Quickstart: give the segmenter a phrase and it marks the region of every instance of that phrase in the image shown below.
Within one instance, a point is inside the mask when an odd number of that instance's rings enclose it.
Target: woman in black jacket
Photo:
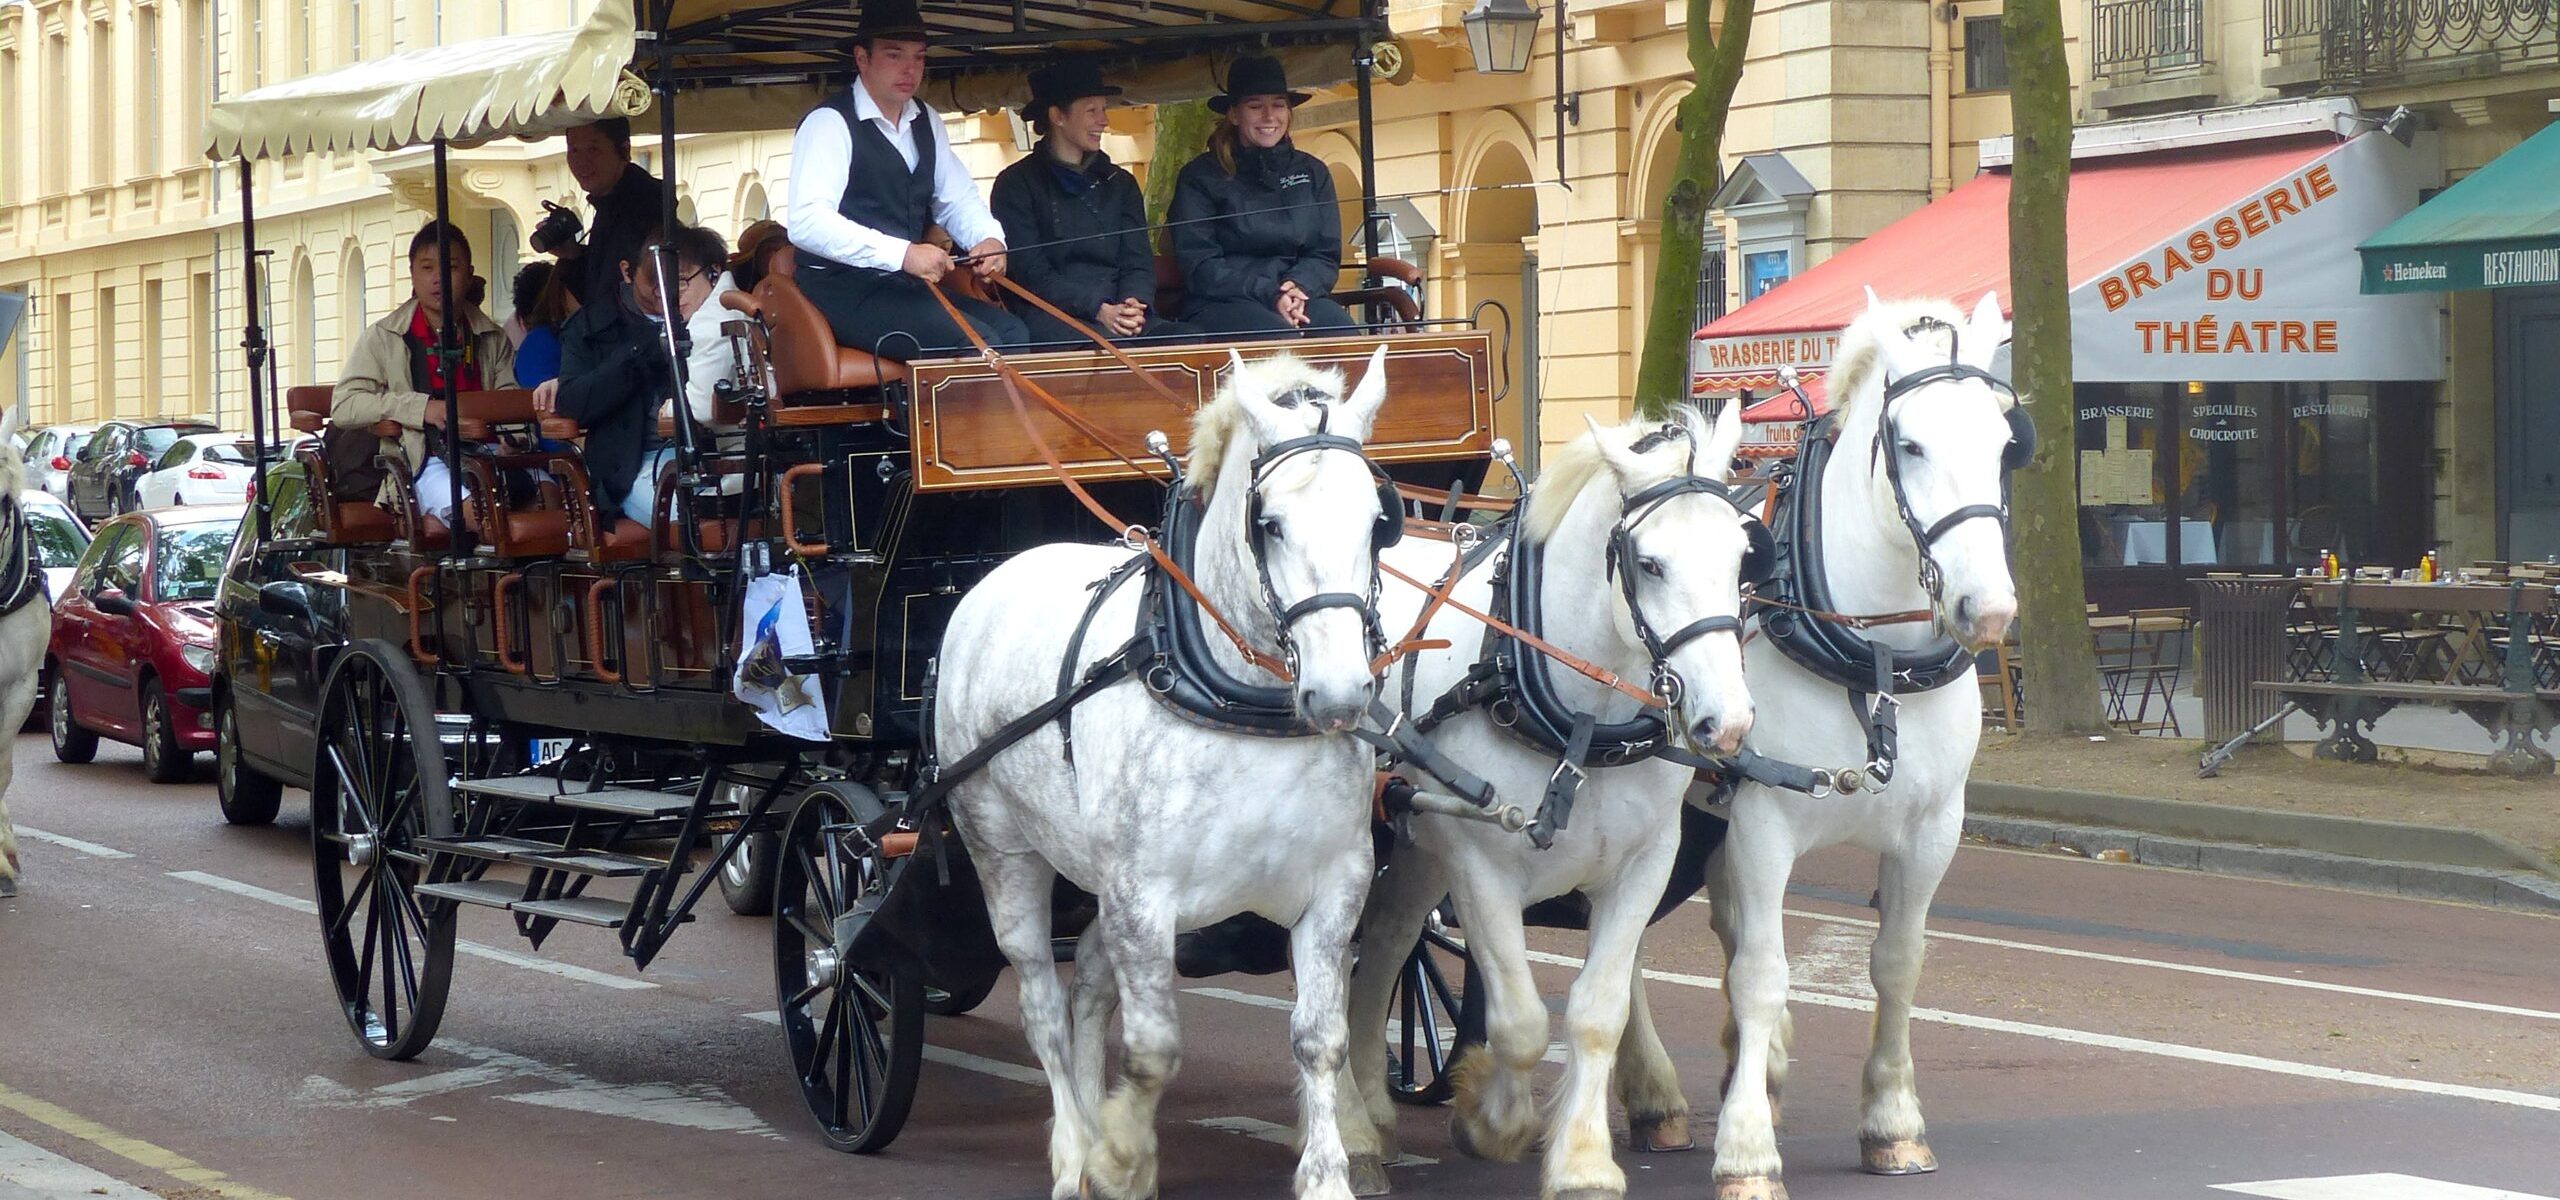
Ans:
[[[1227,94],[1211,98],[1208,105],[1226,119],[1211,132],[1208,150],[1181,169],[1169,213],[1175,247],[1188,289],[1186,317],[1206,331],[1221,333],[1292,333],[1350,329],[1354,319],[1330,294],[1340,270],[1341,235],[1335,188],[1323,162],[1296,149],[1288,138],[1292,110],[1310,95],[1290,90],[1278,60],[1259,56],[1239,59],[1230,70]]]
[[[1033,98],[1021,112],[1043,138],[1030,154],[998,174],[991,191],[991,210],[1005,230],[1011,277],[1031,292],[1107,337],[1168,337],[1194,334],[1190,326],[1154,315],[1155,274],[1141,191],[1135,178],[1101,152],[1109,99],[1123,89],[1105,84],[1091,63],[1069,60],[1032,73]],[[1026,324],[1035,343],[1083,343],[1083,335],[1037,307],[1016,298],[1010,307]]]

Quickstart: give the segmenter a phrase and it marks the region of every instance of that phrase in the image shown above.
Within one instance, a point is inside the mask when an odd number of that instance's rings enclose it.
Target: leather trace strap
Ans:
[[[1448,607],[1533,650],[1566,668],[1650,708],[1667,708],[1668,701],[1507,622],[1444,595],[1441,601]],[[1378,567],[1381,572],[1427,593],[1435,593],[1435,588],[1381,560]]]
[[[1006,275],[997,275],[993,281],[1000,287],[1025,300],[1033,306],[1089,339],[1098,347],[1111,356],[1164,398],[1181,408],[1197,408],[1197,400],[1181,397],[1094,327],[1066,312]]]
[[[1109,450],[1111,445],[1077,415],[1021,372],[990,346],[937,283],[927,288],[998,376],[1021,425],[1061,484],[1097,519],[1116,532],[1133,540],[1209,617],[1249,663],[1286,681],[1295,678],[1282,658],[1256,647],[1214,604],[1153,537],[1141,527],[1119,519],[1089,493],[1065,467],[1053,445],[1032,418],[1023,393],[1035,395],[1047,409]]]

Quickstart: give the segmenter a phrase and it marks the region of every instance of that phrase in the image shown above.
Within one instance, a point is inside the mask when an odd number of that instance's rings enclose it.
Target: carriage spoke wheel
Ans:
[[[415,1057],[433,1037],[445,1007],[455,936],[453,907],[415,893],[426,874],[427,855],[413,845],[416,838],[451,833],[453,817],[441,742],[426,686],[402,652],[385,641],[359,641],[342,654],[324,699],[312,794],[315,893],[328,968],[348,1024],[369,1054],[394,1061]]]
[[[1453,1091],[1449,1070],[1460,1044],[1483,1041],[1482,1033],[1467,1028],[1472,1022],[1463,1002],[1476,988],[1475,969],[1465,944],[1450,935],[1436,910],[1400,971],[1389,1011],[1397,1025],[1388,1032],[1388,1086],[1391,1099],[1400,1104],[1431,1106],[1447,1103]]]
[[[908,1113],[920,1071],[925,998],[920,965],[900,951],[858,961],[848,952],[850,917],[875,901],[887,884],[886,860],[856,852],[845,834],[884,811],[876,796],[856,785],[836,783],[813,787],[796,811],[775,857],[775,964],[781,1020],[802,1094],[830,1148],[851,1153],[877,1152],[895,1139]]]

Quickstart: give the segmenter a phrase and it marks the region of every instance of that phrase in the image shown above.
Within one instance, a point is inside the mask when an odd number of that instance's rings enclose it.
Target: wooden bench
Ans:
[[[2555,758],[2534,743],[2560,726],[2560,690],[2537,688],[2530,620],[2553,612],[2556,592],[2548,585],[2388,584],[2342,580],[2312,584],[2309,599],[2315,607],[2338,610],[2337,637],[2329,651],[2330,681],[2254,682],[2254,689],[2281,696],[2328,731],[2315,750],[2316,758],[2372,763],[2379,753],[2366,733],[2379,718],[2404,702],[2449,708],[2473,720],[2502,743],[2487,762],[2493,773],[2516,777],[2553,774]],[[2368,608],[2471,618],[2475,637],[2481,634],[2480,618],[2499,617],[2508,633],[2494,683],[2374,680],[2366,672],[2362,618]]]

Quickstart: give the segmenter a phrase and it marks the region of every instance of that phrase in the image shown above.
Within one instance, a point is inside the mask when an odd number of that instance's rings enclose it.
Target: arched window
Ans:
[[[297,383],[318,381],[318,331],[316,283],[311,259],[303,257],[296,264],[293,283],[293,343],[284,359],[289,379]]]
[[[770,207],[767,193],[760,181],[749,184],[742,194],[737,221],[738,227],[742,232],[747,225],[770,218]]]
[[[359,247],[350,245],[343,256],[339,289],[339,323],[337,343],[337,357],[342,361],[369,320],[367,301],[368,280],[363,253]]]
[[[512,210],[501,207],[492,211],[490,221],[489,293],[486,307],[493,319],[503,322],[513,315],[513,281],[521,261],[524,239]]]

